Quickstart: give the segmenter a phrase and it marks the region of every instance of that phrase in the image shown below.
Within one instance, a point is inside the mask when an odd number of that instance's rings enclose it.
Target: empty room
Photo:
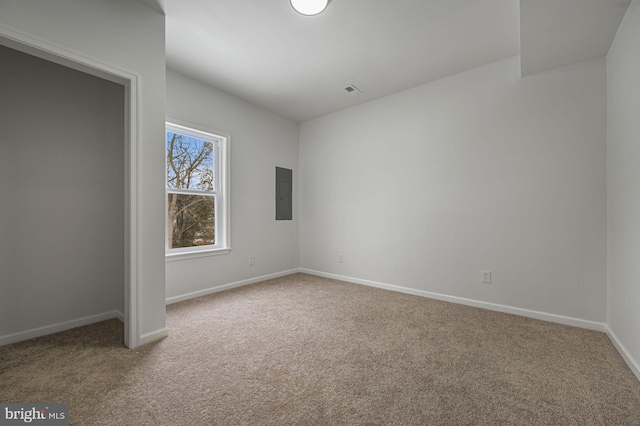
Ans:
[[[0,0],[0,424],[152,425],[640,425],[640,0]]]

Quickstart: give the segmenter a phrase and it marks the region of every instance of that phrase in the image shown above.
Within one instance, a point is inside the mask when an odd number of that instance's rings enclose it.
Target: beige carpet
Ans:
[[[298,274],[172,305],[167,308],[169,338],[133,351],[122,347],[123,329],[121,322],[112,320],[0,348],[0,402],[70,402],[72,424],[85,425],[467,425],[640,425],[640,384],[603,333],[591,331],[310,276]]]

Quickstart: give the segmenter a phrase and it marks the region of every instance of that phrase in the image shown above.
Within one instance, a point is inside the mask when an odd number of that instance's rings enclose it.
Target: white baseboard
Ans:
[[[124,315],[120,312],[118,310],[107,312],[101,314],[93,315],[81,318],[40,327],[20,332],[2,336],[0,336],[0,346],[2,346],[18,342],[71,329],[110,319],[117,318],[124,322]]]
[[[165,338],[169,335],[169,331],[167,328],[163,328],[149,333],[144,334],[140,336],[140,345],[144,345],[152,342],[158,340]]]
[[[621,342],[615,333],[606,325],[606,333],[612,343],[617,350],[620,354],[623,359],[640,382],[640,364],[634,360],[630,353],[626,348]]]
[[[606,332],[606,324],[592,321],[558,315],[503,305],[452,296],[383,283],[344,276],[301,268],[299,272],[313,275],[379,288],[434,299],[501,312],[537,319],[560,324],[578,327],[597,331]]]
[[[257,277],[222,285],[193,292],[182,295],[166,298],[166,303],[167,305],[203,296],[218,292],[251,284],[288,275],[300,272],[298,268],[289,270]]]

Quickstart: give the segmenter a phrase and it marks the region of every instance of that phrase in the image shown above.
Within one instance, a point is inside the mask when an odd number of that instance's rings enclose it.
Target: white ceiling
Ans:
[[[630,0],[477,0],[331,0],[325,12],[313,17],[298,15],[286,0],[140,0],[165,13],[167,62],[169,68],[235,95],[297,121],[303,121],[438,79],[522,53],[523,75],[605,55]],[[352,83],[364,93],[354,97],[343,89]]]
[[[606,55],[622,19],[631,1],[628,0],[520,0],[521,14],[521,71],[524,76],[583,61],[600,57]]]

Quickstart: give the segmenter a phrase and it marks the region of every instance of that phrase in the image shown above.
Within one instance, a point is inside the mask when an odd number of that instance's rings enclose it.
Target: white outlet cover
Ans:
[[[482,283],[491,283],[491,271],[481,271],[481,279]]]

